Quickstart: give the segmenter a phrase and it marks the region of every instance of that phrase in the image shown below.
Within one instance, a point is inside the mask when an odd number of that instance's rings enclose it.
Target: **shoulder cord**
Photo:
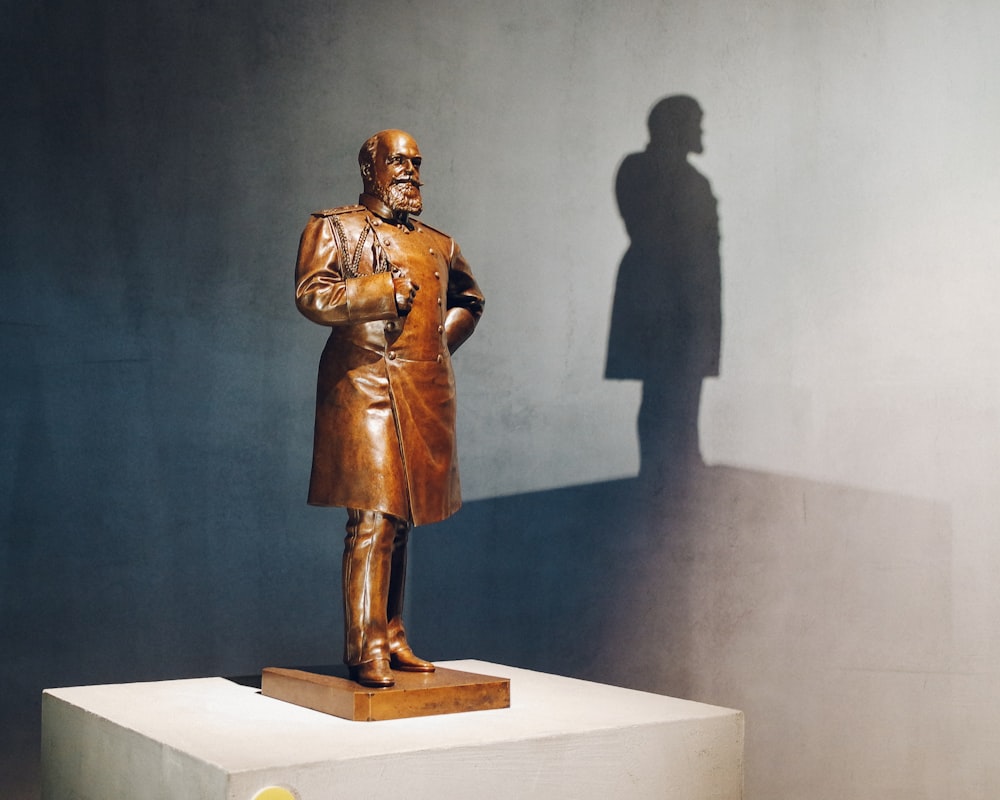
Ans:
[[[337,215],[329,217],[334,230],[335,236],[338,240],[338,248],[342,256],[342,266],[346,277],[357,278],[360,274],[358,269],[366,239],[370,231],[374,235],[378,248],[373,270],[375,274],[389,271],[393,268],[385,255],[384,249],[372,225],[370,218],[366,216],[366,223],[352,255],[347,246],[347,235]]]
[[[363,232],[352,255],[349,248],[346,233],[337,215],[330,215],[329,219],[334,232],[341,258],[341,265],[345,278],[359,278],[358,267],[363,246],[368,230],[367,225]]]

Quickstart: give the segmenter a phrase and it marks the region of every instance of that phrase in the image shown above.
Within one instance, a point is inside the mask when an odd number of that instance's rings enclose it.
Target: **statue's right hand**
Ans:
[[[411,310],[419,286],[411,281],[409,278],[401,274],[393,275],[394,296],[398,313],[402,316],[406,316]]]

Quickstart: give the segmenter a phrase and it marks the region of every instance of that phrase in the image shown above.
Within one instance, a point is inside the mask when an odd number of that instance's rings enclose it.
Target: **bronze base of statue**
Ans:
[[[510,706],[510,679],[436,667],[434,672],[393,672],[394,685],[383,688],[366,687],[344,677],[294,669],[267,668],[262,671],[261,693],[266,696],[353,721],[375,721],[505,708]]]

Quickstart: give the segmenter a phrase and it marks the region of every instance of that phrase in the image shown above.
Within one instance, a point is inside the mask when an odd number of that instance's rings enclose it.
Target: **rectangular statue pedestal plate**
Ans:
[[[510,706],[510,683],[508,679],[482,675],[440,667],[433,673],[393,672],[396,684],[390,688],[366,688],[347,678],[292,669],[266,668],[262,675],[262,695],[354,721],[379,721],[415,717],[506,708]]]
[[[656,800],[738,800],[742,797],[743,715],[738,711],[593,683],[475,661],[443,663],[444,670],[497,676],[510,680],[510,708],[360,723],[267,697],[255,689],[220,678],[51,689],[43,695],[43,800],[252,800],[268,787],[282,787],[299,800],[359,800],[403,796],[409,799],[548,800],[552,798]]]

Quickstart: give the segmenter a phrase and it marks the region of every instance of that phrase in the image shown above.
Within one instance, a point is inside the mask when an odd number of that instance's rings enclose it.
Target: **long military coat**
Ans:
[[[296,272],[296,304],[308,319],[332,328],[320,361],[309,503],[381,511],[422,525],[449,517],[461,504],[455,437],[455,385],[450,355],[471,333],[482,311],[483,297],[454,239],[414,219],[403,225],[391,222],[391,212],[375,199],[362,194],[362,204],[313,213],[301,237]],[[392,275],[399,270],[419,287],[408,315],[397,314]]]

